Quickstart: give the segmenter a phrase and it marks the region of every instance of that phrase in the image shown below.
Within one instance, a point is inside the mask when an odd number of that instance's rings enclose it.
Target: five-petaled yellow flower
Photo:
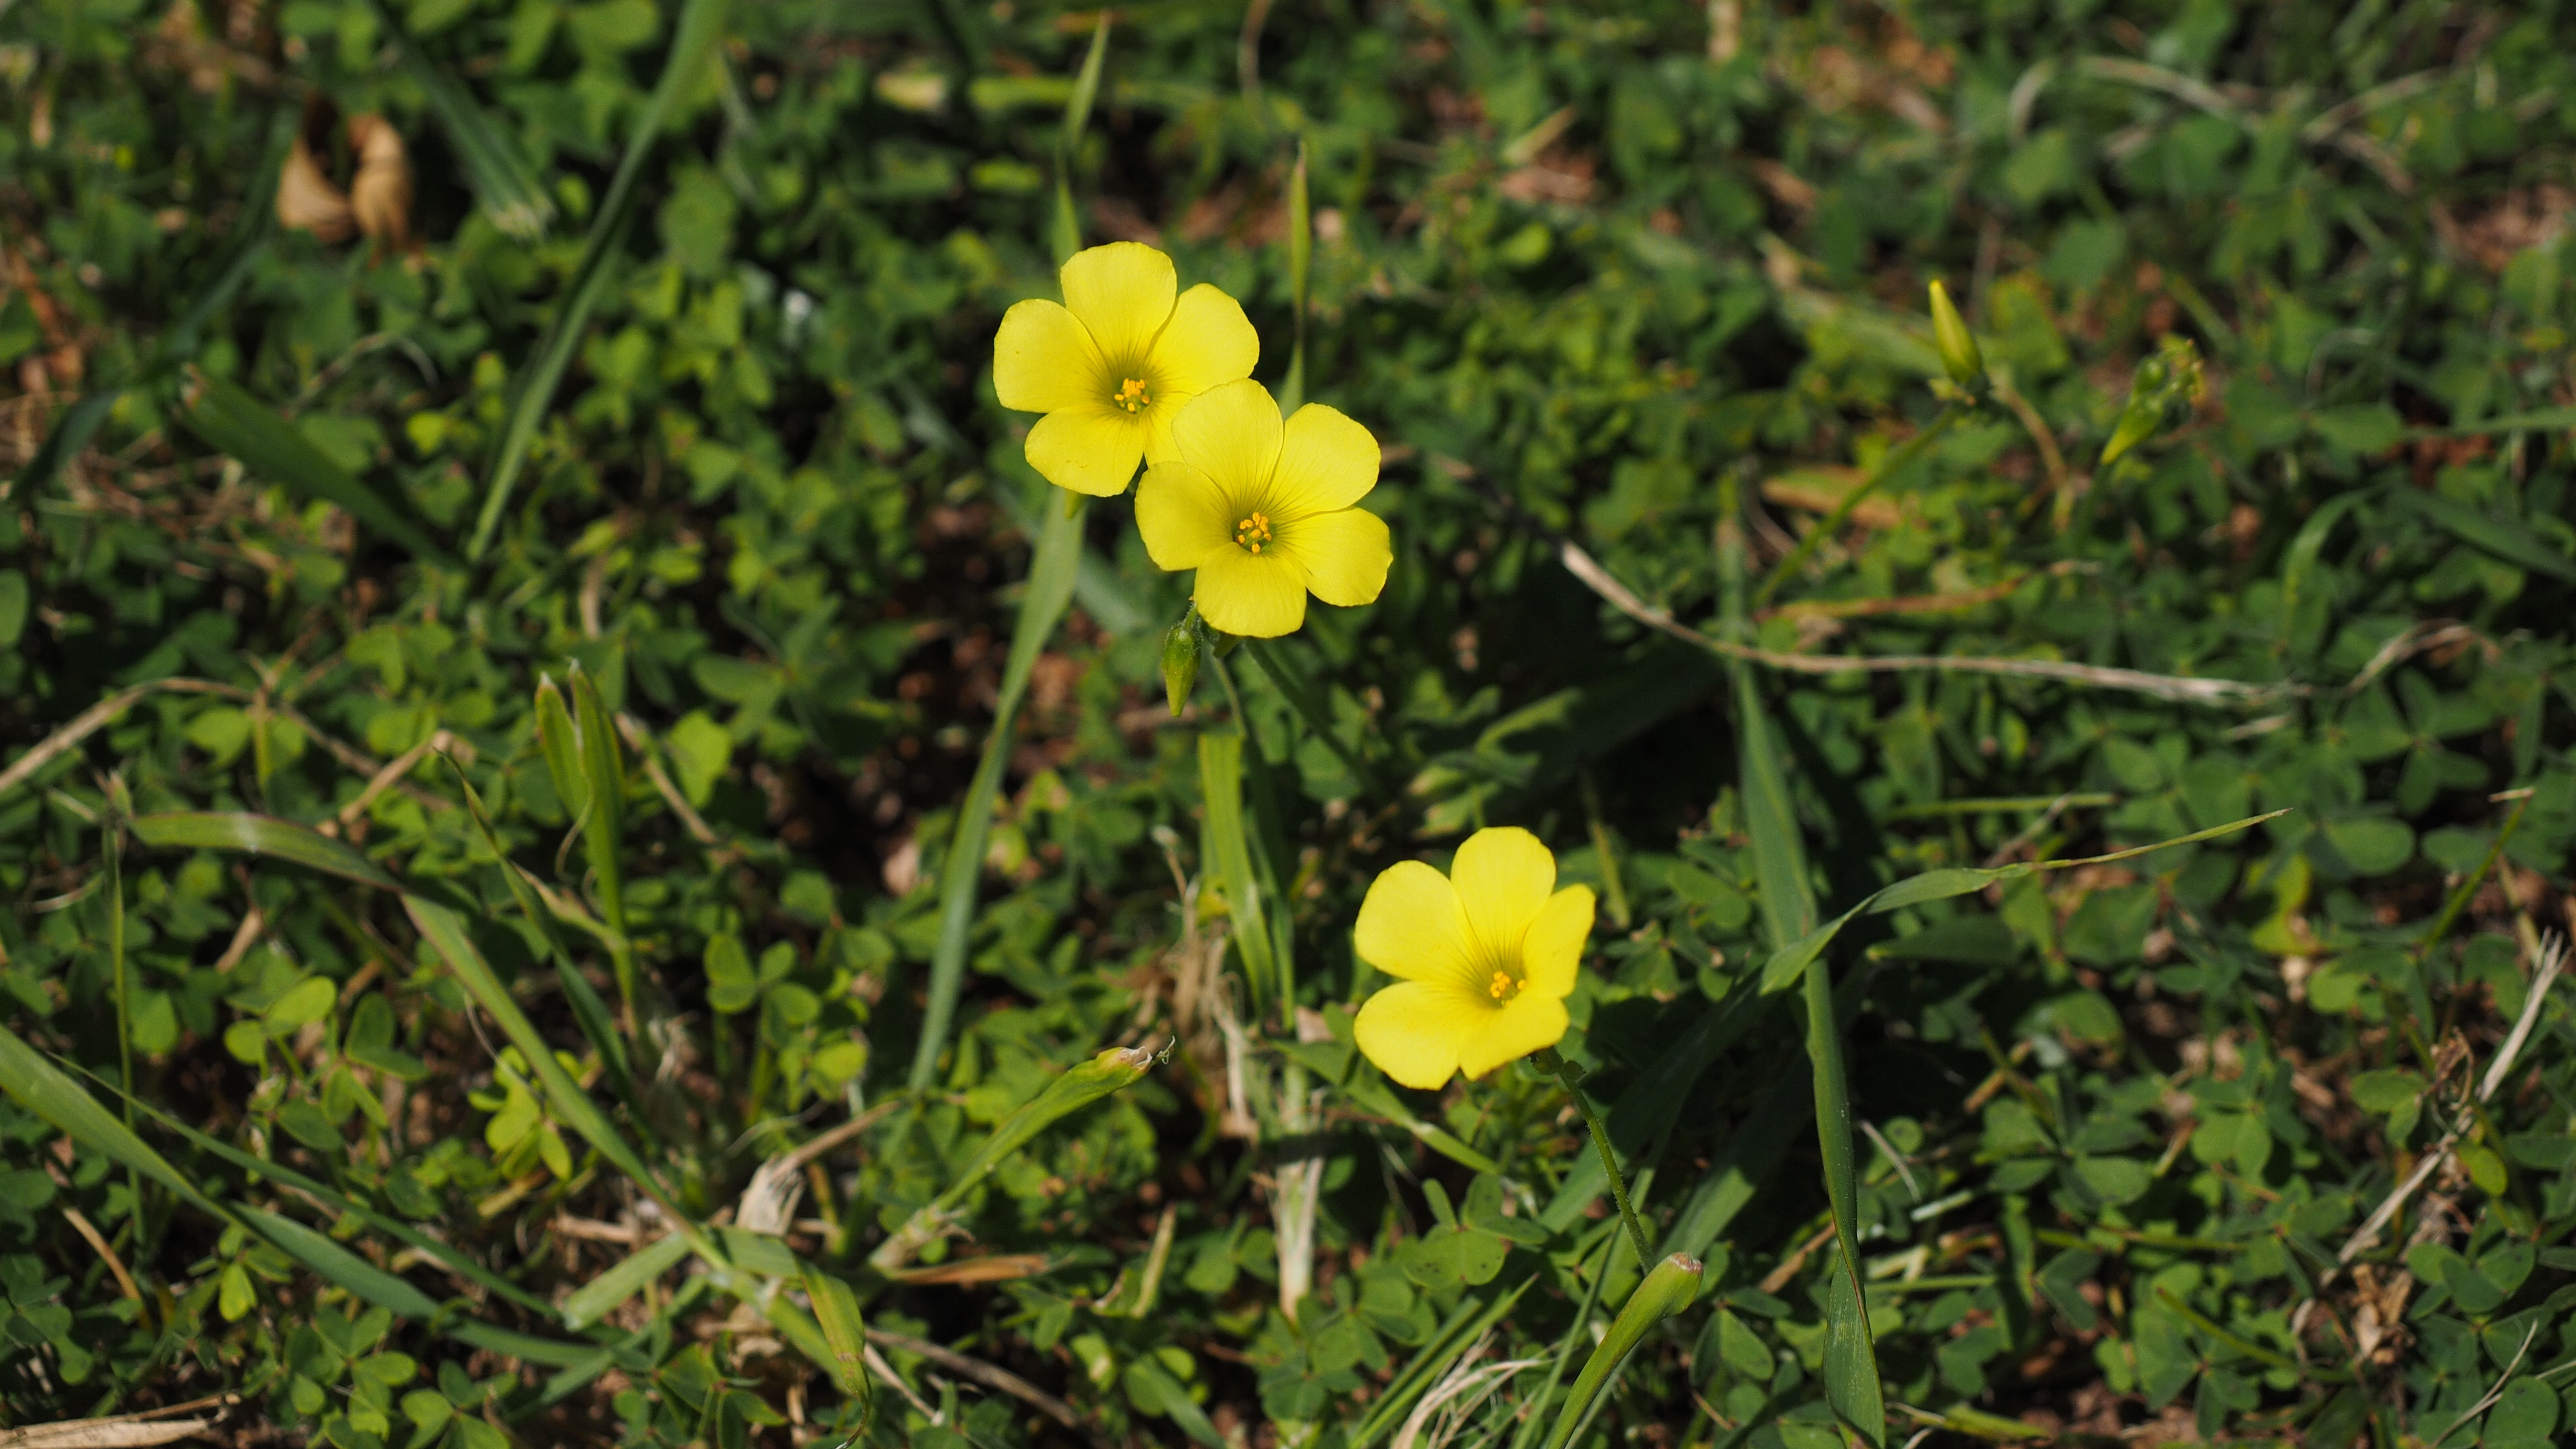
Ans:
[[[1303,623],[1308,592],[1328,603],[1353,607],[1378,598],[1393,560],[1385,521],[1355,505],[1375,486],[1380,464],[1379,446],[1367,429],[1331,407],[1311,403],[1283,422],[1274,398],[1257,383],[1246,379],[1212,388],[1182,410],[1173,425],[1174,456],[1154,461],[1139,489],[1136,505],[1138,527],[1154,563],[1168,571],[1197,570],[1193,596],[1201,616],[1219,632],[1271,638],[1293,632]]]
[[[1005,408],[1044,413],[1025,441],[1026,459],[1047,481],[1079,493],[1113,497],[1126,489],[1141,460],[1159,460],[1172,454],[1172,421],[1181,404],[1221,384],[1248,377],[1260,353],[1258,337],[1235,298],[1204,282],[1177,296],[1175,267],[1167,255],[1140,243],[1120,242],[1082,250],[1064,264],[1059,275],[1065,301],[1023,300],[1007,310],[995,340],[995,392]]]
[[[1400,863],[1379,875],[1363,903],[1354,934],[1359,957],[1400,980],[1368,999],[1355,1021],[1355,1040],[1365,1055],[1400,1084],[1421,1089],[1439,1089],[1459,1070],[1472,1077],[1561,1040],[1569,1024],[1563,999],[1570,993],[1594,919],[1594,894],[1586,885],[1555,889],[1556,859],[1534,835],[1517,828],[1489,828],[1476,832],[1458,850],[1449,877],[1421,861]]]

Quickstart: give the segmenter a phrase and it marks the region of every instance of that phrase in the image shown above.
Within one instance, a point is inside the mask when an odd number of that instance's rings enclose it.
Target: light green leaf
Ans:
[[[134,816],[128,828],[141,843],[159,848],[228,850],[272,857],[386,890],[399,890],[394,880],[372,862],[347,845],[293,822],[248,812],[173,812]]]

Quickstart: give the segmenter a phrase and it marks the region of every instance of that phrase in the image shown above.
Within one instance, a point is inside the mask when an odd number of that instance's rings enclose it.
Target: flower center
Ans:
[[[1494,970],[1487,987],[1489,995],[1498,1003],[1505,1003],[1515,998],[1522,989],[1522,983],[1504,970]]]
[[[1271,541],[1272,535],[1270,521],[1263,512],[1255,511],[1239,521],[1235,533],[1235,543],[1256,555],[1260,554],[1264,543]]]
[[[1131,377],[1125,379],[1111,400],[1130,414],[1138,413],[1152,401],[1144,380]]]

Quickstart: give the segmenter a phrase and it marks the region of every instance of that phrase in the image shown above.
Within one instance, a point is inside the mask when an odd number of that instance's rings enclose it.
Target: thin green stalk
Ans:
[[[112,799],[105,813],[103,843],[108,912],[107,939],[112,975],[123,1119],[130,1129],[134,1122],[134,1077],[132,1060],[125,908],[121,870],[122,816]],[[128,1172],[132,1219],[136,1229],[136,1242],[141,1242],[142,1200],[139,1172],[129,1163]]]
[[[1798,571],[1819,546],[1841,528],[1860,502],[1912,462],[1933,442],[1949,429],[1964,411],[1957,403],[1946,404],[1932,423],[1887,455],[1870,475],[1848,493],[1825,519],[1809,531],[1773,570],[1756,593],[1751,605],[1757,611],[1767,605],[1784,583]]]
[[[1580,1087],[1581,1070],[1551,1047],[1542,1049],[1533,1056],[1541,1067],[1557,1077],[1583,1117],[1610,1180],[1614,1198],[1641,1266],[1654,1263],[1652,1250],[1632,1206],[1629,1192],[1615,1160],[1615,1154],[1601,1119]]]
[[[940,925],[917,1048],[907,1087],[914,1092],[927,1091],[947,1041],[962,988],[979,878],[997,796],[1009,758],[1017,714],[1037,660],[1070,602],[1077,562],[1081,554],[1083,509],[1078,504],[1069,510],[1049,509],[1035,549],[989,737],[959,814],[942,871]]]
[[[1274,640],[1248,640],[1244,652],[1252,657],[1269,681],[1290,703],[1309,728],[1349,770],[1355,784],[1366,785],[1369,773],[1355,753],[1342,741],[1332,727],[1329,712],[1291,662],[1287,660]]]

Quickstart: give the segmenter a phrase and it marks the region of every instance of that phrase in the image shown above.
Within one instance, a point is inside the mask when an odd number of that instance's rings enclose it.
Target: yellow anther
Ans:
[[[1132,415],[1151,403],[1151,399],[1144,380],[1136,378],[1126,378],[1113,397],[1112,401]]]
[[[1507,973],[1497,969],[1492,975],[1488,988],[1489,994],[1497,1001],[1508,1001],[1518,994],[1520,984]]]
[[[1272,531],[1266,515],[1258,511],[1254,511],[1238,522],[1235,534],[1236,543],[1255,554],[1259,554],[1263,543],[1271,541]]]

